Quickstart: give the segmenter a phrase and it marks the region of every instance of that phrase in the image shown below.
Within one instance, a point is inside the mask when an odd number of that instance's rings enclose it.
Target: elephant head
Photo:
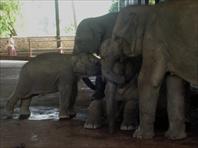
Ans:
[[[111,39],[107,39],[109,40],[104,41],[101,47],[101,55],[102,61],[101,59],[102,69],[102,73],[108,80],[112,82],[116,82],[120,84],[120,83],[124,83],[125,80],[123,76],[122,78],[121,75],[115,74],[114,67],[115,64],[120,61],[120,57],[122,54],[122,50],[120,50],[119,45],[117,42],[113,42]]]
[[[116,20],[117,14],[118,13],[110,13],[102,16],[91,18],[89,18],[82,20],[78,26],[76,33],[74,47],[74,54],[83,53],[98,53],[98,52],[103,41],[108,38],[111,37],[113,28]]]
[[[84,19],[79,25],[77,29],[76,34],[74,46],[74,54],[79,53],[91,53],[96,52],[100,44],[100,40],[101,38],[100,36],[102,32],[100,27],[96,26],[97,24],[94,25],[97,29],[93,30],[93,25],[90,19]]]
[[[113,27],[115,23],[117,15],[117,13],[109,13],[107,14],[102,16],[90,18],[85,18],[87,19],[82,20],[78,26],[76,33],[74,47],[73,54],[75,55],[82,54],[80,53],[89,55],[94,53],[98,54],[101,45],[104,40],[111,37],[112,33]],[[92,83],[88,77],[83,77],[82,79],[88,87],[89,87],[94,90],[95,90],[95,92],[94,96],[96,97],[101,96],[97,94],[103,94],[103,88],[100,89],[104,82],[99,78],[101,75],[101,68],[99,67],[95,72],[97,78],[96,79],[97,82],[95,83],[99,86],[94,86],[96,85]],[[100,71],[99,72],[99,73],[96,72]]]
[[[100,69],[101,69],[100,59],[93,54],[81,54],[83,53],[77,55],[73,55],[72,60],[73,71],[81,76],[93,76],[97,74],[98,73],[100,73]]]
[[[106,89],[109,90],[105,92],[106,104],[106,109],[109,126],[109,130],[112,134],[113,130],[114,132],[115,115],[116,110],[115,103],[117,88],[123,86],[128,82],[134,79],[137,79],[137,76],[140,70],[141,64],[142,64],[142,60],[141,56],[138,56],[130,58],[126,57],[121,49],[123,49],[123,47],[128,46],[126,42],[120,42],[120,40],[117,40],[117,43],[110,39],[106,39],[108,40],[104,41],[101,47],[101,51],[102,61],[101,59],[102,66],[102,70],[103,74],[107,79],[107,85]]]
[[[133,8],[135,9],[131,9],[131,7],[122,10],[119,14],[117,18],[116,23],[113,30],[112,37],[112,38],[104,42],[102,46],[102,50],[101,54],[102,58],[102,70],[103,74],[107,79],[119,84],[125,82],[124,77],[119,76],[113,72],[112,68],[114,64],[115,63],[120,60],[127,57],[136,57],[141,54],[143,46],[144,31],[146,26],[144,25],[148,14],[135,12],[135,10],[139,10],[137,6]]]

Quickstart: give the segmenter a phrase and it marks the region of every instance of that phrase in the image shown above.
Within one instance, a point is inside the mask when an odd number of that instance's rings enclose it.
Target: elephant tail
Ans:
[[[96,87],[91,81],[88,77],[83,77],[82,79],[84,82],[90,89],[95,90],[96,90]]]

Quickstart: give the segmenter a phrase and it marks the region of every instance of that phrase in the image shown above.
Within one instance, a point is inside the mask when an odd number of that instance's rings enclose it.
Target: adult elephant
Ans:
[[[186,137],[184,118],[184,98],[182,94],[183,92],[183,80],[198,85],[198,32],[197,28],[198,24],[198,20],[196,16],[198,12],[198,1],[194,0],[184,0],[176,1],[172,0],[155,6],[130,6],[122,10],[117,17],[116,25],[114,27],[111,41],[109,43],[108,47],[112,51],[101,56],[103,57],[102,66],[102,70],[105,77],[109,80],[115,83],[124,83],[124,78],[115,74],[111,68],[116,61],[125,57],[134,57],[142,54],[143,62],[138,79],[140,118],[140,123],[139,128],[134,132],[134,137],[139,138],[152,138],[154,135],[154,126],[156,105],[160,87],[163,79],[166,73],[170,73],[170,76],[167,81],[167,89],[169,125],[169,128],[165,135],[171,139],[181,139]]]
[[[73,54],[76,55],[82,53],[86,53],[87,55],[92,54],[94,53],[99,54],[99,50],[102,43],[106,39],[111,37],[113,28],[117,17],[117,13],[110,13],[99,17],[89,18],[82,20],[78,26],[76,33],[74,47]],[[102,79],[101,75],[101,71],[99,68],[99,71],[96,77],[96,83],[94,86],[91,82],[87,77],[84,77],[83,80],[90,88],[95,89],[95,92],[92,99],[100,99],[104,97],[105,82]]]

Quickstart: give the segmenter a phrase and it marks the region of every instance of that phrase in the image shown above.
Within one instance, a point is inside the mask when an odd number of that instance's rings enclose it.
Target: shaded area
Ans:
[[[0,119],[0,147],[3,148],[32,148],[30,147],[39,148],[50,148],[48,147],[61,148],[65,147],[74,148],[86,147],[95,148],[121,148],[146,147],[151,147],[153,148],[158,147],[167,148],[171,147],[184,148],[198,148],[198,110],[196,107],[192,108],[191,115],[191,126],[188,127],[188,133],[189,137],[187,139],[178,141],[172,141],[168,140],[163,136],[164,130],[157,129],[157,136],[152,140],[137,140],[132,138],[132,132],[123,132],[117,129],[117,131],[113,134],[108,134],[108,128],[104,127],[100,129],[94,130],[88,130],[83,128],[83,124],[87,117],[87,108],[90,102],[92,91],[89,89],[80,81],[79,84],[79,93],[76,106],[77,115],[74,119],[70,120],[58,121],[58,94],[56,93],[43,96],[34,97],[30,108],[31,114],[29,120],[18,120],[19,108],[17,107],[15,111],[14,118],[15,119],[5,120]],[[26,62],[23,61],[0,61],[0,118],[2,117],[3,110],[8,97],[13,90],[16,84],[20,70],[21,66]]]
[[[97,148],[120,148],[147,147],[156,148],[154,147],[175,148],[196,148],[198,144],[197,138],[190,137],[190,138],[180,141],[172,141],[164,139],[161,135],[157,135],[159,136],[153,140],[144,140],[142,141],[134,139],[131,136],[132,134],[128,132],[118,132],[112,135],[108,133],[106,129],[91,130],[87,130],[82,127],[83,122],[78,120],[64,121],[54,121],[50,120],[38,121],[32,121],[26,120],[22,121],[16,120],[7,120],[2,122],[1,121],[1,126],[0,130],[1,136],[1,147],[4,148],[21,146],[21,145],[27,148],[35,147],[42,148],[50,148],[48,147],[61,148],[65,147],[74,148],[84,147]]]

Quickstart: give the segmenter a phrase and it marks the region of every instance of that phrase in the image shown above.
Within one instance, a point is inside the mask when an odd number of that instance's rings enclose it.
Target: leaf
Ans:
[[[16,15],[17,17],[20,7],[19,7],[20,5],[19,0],[1,0],[0,3],[0,37],[7,36],[10,34],[15,35],[16,35],[16,30],[15,32],[14,26],[16,19]]]

